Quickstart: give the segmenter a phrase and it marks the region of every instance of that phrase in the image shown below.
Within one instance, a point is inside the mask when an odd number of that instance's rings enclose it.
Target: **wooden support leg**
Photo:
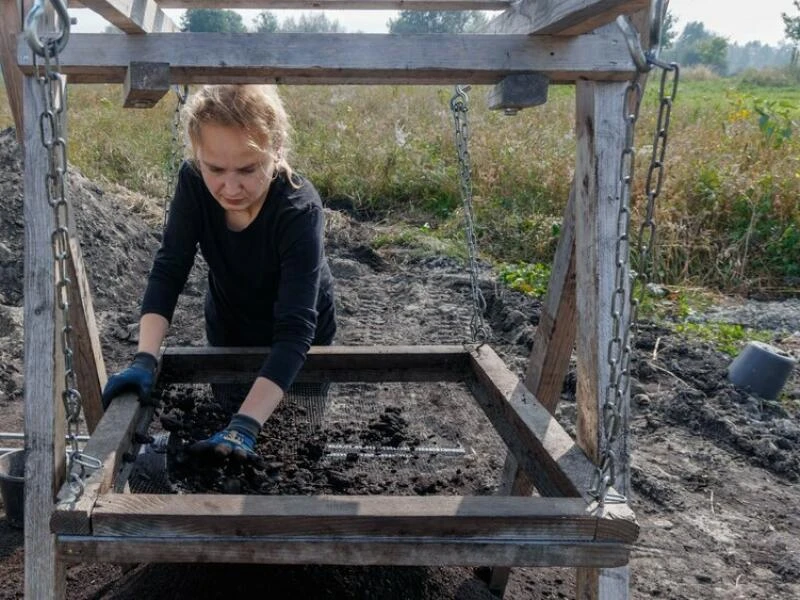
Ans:
[[[45,177],[48,167],[48,157],[39,137],[39,115],[42,110],[41,95],[35,78],[25,77],[23,82],[25,147],[24,160],[25,271],[24,280],[24,331],[26,470],[24,517],[25,557],[25,598],[63,599],[65,592],[65,564],[57,557],[55,536],[50,533],[50,516],[53,511],[55,495],[65,473],[65,414],[60,392],[64,384],[64,368],[61,344],[63,322],[60,310],[55,301],[54,256],[51,244],[51,235],[55,227],[55,218],[47,200]]]
[[[564,214],[563,224],[539,324],[537,328],[525,378],[525,385],[551,413],[555,412],[573,348],[576,334],[575,265],[574,249],[575,235],[575,185],[573,184]],[[519,467],[513,454],[507,453],[499,495],[530,496],[535,488]],[[496,567],[491,570],[489,588],[493,594],[502,597],[510,575],[510,567]]]
[[[72,283],[69,288],[70,311],[69,316],[73,331],[72,340],[74,353],[73,360],[73,367],[76,373],[77,386],[80,392],[84,415],[89,433],[93,433],[103,414],[101,393],[107,379],[97,325],[95,319],[89,283],[84,266],[79,243],[74,237],[70,242],[69,278]]]
[[[576,216],[577,348],[577,442],[597,464],[603,450],[603,404],[610,376],[609,343],[612,337],[612,295],[615,285],[615,263],[619,213],[618,188],[625,134],[622,111],[627,83],[577,82],[577,117]],[[577,597],[583,600],[624,600],[628,598],[629,578],[628,566],[615,569],[578,569]],[[622,431],[613,449],[617,458],[617,477],[615,487],[622,494],[628,494],[628,450],[626,444],[627,432]],[[630,315],[624,311],[621,326],[626,328]],[[622,406],[623,414],[627,412],[627,397]]]

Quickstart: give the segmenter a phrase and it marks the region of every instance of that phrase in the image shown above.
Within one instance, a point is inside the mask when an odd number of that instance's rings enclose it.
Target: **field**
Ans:
[[[795,74],[754,73],[745,78],[725,79],[687,73],[673,106],[664,187],[658,210],[658,279],[666,284],[758,295],[791,295],[800,278],[800,91]],[[462,218],[457,159],[449,101],[453,90],[442,87],[291,86],[281,89],[294,126],[294,164],[315,183],[331,206],[352,208],[387,225],[374,244],[400,244],[463,257]],[[570,86],[552,86],[548,104],[510,117],[486,109],[486,87],[470,91],[470,147],[479,250],[492,264],[550,264],[574,165],[574,89]],[[152,110],[121,109],[121,86],[71,86],[69,160],[91,179],[119,184],[132,191],[159,198],[168,196],[171,159],[181,146],[172,142],[175,94],[169,94]],[[647,88],[637,132],[637,167],[634,204],[641,207],[658,103],[658,80],[654,77]],[[12,123],[4,95],[0,95],[0,128]]]

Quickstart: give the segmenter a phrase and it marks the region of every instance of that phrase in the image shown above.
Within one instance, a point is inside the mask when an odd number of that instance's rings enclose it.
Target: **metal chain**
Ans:
[[[589,494],[602,505],[607,502],[626,502],[625,495],[608,493],[616,482],[617,458],[613,449],[621,433],[625,433],[624,399],[629,395],[630,381],[630,368],[633,340],[637,332],[638,309],[650,278],[649,262],[652,257],[656,230],[655,203],[663,185],[665,160],[672,105],[677,92],[679,76],[678,64],[667,65],[653,60],[648,63],[662,69],[659,97],[659,111],[653,147],[646,183],[647,204],[636,242],[637,268],[633,270],[640,283],[638,299],[634,294],[627,270],[631,257],[631,192],[635,162],[634,134],[640,110],[643,92],[642,83],[644,72],[640,71],[626,90],[624,104],[625,144],[621,154],[618,188],[618,210],[614,289],[611,302],[612,332],[608,347],[609,381],[602,406],[602,444],[599,460]],[[628,326],[623,328],[626,306],[630,310]],[[667,85],[671,73],[673,78],[671,85]]]
[[[181,131],[181,112],[186,102],[188,95],[188,85],[182,87],[174,86],[177,101],[174,110],[171,130],[172,134],[169,163],[168,168],[167,189],[164,197],[163,216],[163,222],[162,227],[166,228],[169,211],[170,200],[175,190],[177,175],[183,155],[183,150],[184,146]]]
[[[69,316],[69,277],[68,264],[71,259],[70,238],[70,206],[65,193],[65,179],[67,171],[67,159],[64,126],[66,102],[65,80],[60,75],[59,54],[64,45],[58,42],[66,36],[62,35],[43,40],[36,38],[42,45],[43,53],[34,53],[35,77],[41,94],[43,110],[39,117],[40,140],[48,155],[47,172],[45,176],[47,201],[53,211],[55,224],[50,238],[54,259],[56,303],[61,310],[62,319],[61,342],[64,364],[64,387],[62,395],[66,418],[69,454],[70,487],[78,497],[83,489],[82,477],[88,475],[87,470],[99,468],[99,460],[81,453],[78,443],[81,409],[81,396],[78,390],[73,362],[72,329]],[[43,72],[38,60],[37,56],[42,56],[44,64]],[[79,466],[80,474],[72,468],[75,464]],[[36,26],[36,19],[30,20],[32,26]],[[37,4],[39,13],[43,8]]]
[[[459,164],[460,186],[463,204],[465,232],[468,250],[472,298],[473,302],[473,313],[470,324],[472,342],[482,344],[491,340],[491,330],[484,318],[487,304],[480,287],[478,275],[477,250],[477,243],[474,225],[474,217],[470,158],[468,146],[469,134],[467,115],[468,109],[468,96],[469,86],[456,86],[455,93],[449,102],[454,120],[456,145],[458,154]]]

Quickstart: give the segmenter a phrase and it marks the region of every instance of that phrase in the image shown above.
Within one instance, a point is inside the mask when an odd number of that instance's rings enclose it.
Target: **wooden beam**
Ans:
[[[522,384],[490,347],[485,345],[470,355],[476,381],[473,385],[474,395],[526,474],[544,495],[554,497],[579,497],[590,503],[587,493],[595,470],[593,464],[552,416]]]
[[[480,537],[461,539],[454,537],[446,539],[385,537],[364,539],[344,536],[336,540],[314,537],[227,537],[153,538],[135,537],[59,536],[59,559],[72,562],[138,563],[144,562],[163,563],[175,562],[186,563],[314,564],[368,566],[375,565],[424,566],[476,566],[502,563],[518,566],[597,566],[626,564],[629,559],[630,546],[621,543],[545,540],[529,541],[518,538],[500,540]]]
[[[17,140],[22,147],[24,135],[23,110],[23,76],[17,65],[16,54],[18,34],[21,30],[20,14],[16,0],[0,0],[0,65],[9,105],[14,121]]]
[[[85,421],[90,434],[94,432],[103,414],[101,394],[107,380],[107,375],[103,358],[98,328],[95,318],[89,281],[84,266],[80,245],[74,237],[70,239],[69,276],[72,283],[68,288],[70,308],[69,316],[72,329],[73,357],[73,365],[76,375],[77,388],[80,392]]]
[[[71,83],[122,83],[131,61],[169,62],[172,84],[241,83],[342,83],[361,84],[392,83],[396,84],[497,83],[505,76],[535,71],[555,82],[573,82],[579,79],[629,80],[636,68],[619,31],[610,30],[599,34],[568,38],[548,36],[494,36],[459,34],[397,35],[371,34],[229,34],[207,33],[155,34],[144,36],[123,36],[111,34],[73,34],[60,59],[61,71],[70,76]],[[32,53],[26,44],[18,44],[18,61],[24,73],[33,71]]]
[[[638,525],[614,512],[605,513],[609,527],[598,529],[599,518],[579,499],[526,498],[477,496],[301,496],[194,494],[110,494],[102,495],[92,515],[92,531],[95,536],[172,537],[214,536],[264,537],[273,536],[299,537],[316,536],[320,538],[341,536],[418,538],[517,537],[530,541],[590,541],[632,543],[638,534]]]
[[[461,346],[315,346],[310,349],[305,364],[296,381],[369,382],[408,381],[461,381],[469,377],[469,360],[467,351]],[[269,348],[167,347],[161,359],[160,381],[171,383],[222,383],[251,382],[269,352]]]
[[[613,21],[621,14],[631,14],[648,7],[651,0],[522,0],[491,20],[481,32],[497,34],[552,35],[571,36],[585,34]]]
[[[158,3],[153,0],[81,0],[81,6],[90,9],[124,32],[130,34],[168,33],[180,31],[179,27],[165,14]]]
[[[152,108],[170,89],[169,63],[151,63],[135,61],[131,63],[128,68],[123,86],[123,106],[127,108]]]
[[[65,577],[64,562],[56,558],[56,541],[48,527],[56,490],[65,477],[65,412],[61,395],[64,383],[64,367],[62,339],[63,318],[55,300],[55,261],[51,240],[55,225],[55,215],[48,201],[45,175],[48,171],[49,156],[40,139],[39,116],[44,108],[38,82],[33,78],[23,78],[24,119],[24,219],[25,227],[24,326],[25,481],[24,524],[25,552],[25,598],[63,598],[65,591]]]
[[[158,5],[163,8],[196,9],[200,8],[215,9],[256,9],[271,10],[276,9],[323,10],[342,9],[365,10],[417,10],[422,11],[475,10],[504,10],[511,4],[511,0],[219,0],[158,0]]]
[[[574,347],[576,334],[575,255],[575,186],[573,182],[562,220],[562,226],[549,281],[541,312],[540,320],[535,333],[533,346],[525,374],[525,385],[551,414],[555,414]]]
[[[626,84],[616,83],[579,82],[577,86],[577,128],[578,149],[575,179],[578,183],[576,198],[576,255],[582,258],[576,262],[577,303],[577,442],[594,461],[598,464],[605,448],[603,408],[610,376],[609,345],[613,331],[611,308],[616,272],[616,246],[619,216],[618,194],[622,152],[625,142],[623,112]],[[592,569],[578,571],[578,597],[584,600],[603,600],[628,598],[628,581],[626,573],[603,572]],[[628,431],[623,427],[612,449],[616,457],[617,486],[620,493],[628,494]],[[626,326],[630,311],[622,310],[622,328]],[[626,416],[628,409],[626,397],[622,402],[621,411]]]
[[[84,448],[83,453],[98,460],[101,466],[85,479],[83,492],[76,499],[69,484],[65,484],[59,492],[57,505],[48,522],[54,532],[67,532],[77,534],[92,534],[90,519],[99,495],[111,490],[116,475],[122,465],[123,456],[134,444],[134,436],[137,428],[143,424],[149,424],[149,417],[153,413],[140,405],[136,394],[128,393],[114,399]],[[76,474],[80,474],[80,468],[76,466],[73,470]]]

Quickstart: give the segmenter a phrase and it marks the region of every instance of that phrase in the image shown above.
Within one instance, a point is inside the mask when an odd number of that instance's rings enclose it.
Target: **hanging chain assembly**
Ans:
[[[674,63],[668,64],[657,59],[664,12],[663,1],[654,2],[650,33],[653,50],[646,54],[642,51],[638,36],[633,37],[630,32],[635,31],[627,20],[621,17],[618,21],[628,40],[637,69],[637,74],[626,89],[623,110],[625,129],[625,143],[621,155],[617,197],[618,203],[617,236],[615,250],[615,275],[611,303],[612,331],[608,349],[609,379],[602,405],[602,436],[600,457],[589,493],[601,506],[607,502],[626,502],[625,495],[608,493],[616,482],[617,458],[613,449],[620,435],[625,435],[627,415],[623,414],[624,404],[630,389],[630,366],[633,342],[637,329],[638,309],[649,282],[656,230],[655,211],[656,200],[661,193],[672,106],[677,93],[680,67]],[[634,137],[642,100],[645,75],[655,66],[662,70],[659,92],[659,107],[652,152],[645,185],[647,200],[642,223],[636,240],[636,260],[635,279],[639,281],[638,298],[634,292],[633,280],[629,280],[628,268],[631,258],[631,191],[634,173],[635,154]],[[628,326],[623,325],[628,310]]]
[[[181,112],[185,104],[188,97],[188,84],[181,87],[173,86],[174,91],[176,95],[176,103],[173,115],[171,130],[172,135],[170,151],[170,156],[168,168],[167,189],[164,197],[163,214],[163,222],[162,227],[166,228],[169,211],[169,203],[175,191],[177,176],[183,156],[183,152],[184,146],[181,131]]]
[[[47,36],[43,41],[38,34],[38,20],[44,13],[44,0],[38,0],[26,18],[25,35],[34,53],[35,78],[41,93],[43,107],[39,119],[40,140],[48,155],[48,166],[45,174],[47,201],[54,213],[55,227],[51,235],[51,241],[54,260],[56,302],[61,311],[63,323],[61,337],[64,365],[64,386],[62,397],[66,415],[69,461],[68,469],[69,485],[74,500],[82,495],[84,478],[102,465],[97,459],[81,452],[78,445],[78,437],[81,418],[81,396],[78,390],[73,362],[72,329],[69,316],[69,278],[68,263],[71,258],[69,225],[70,221],[70,206],[65,193],[65,180],[67,169],[66,142],[64,128],[66,101],[65,79],[60,74],[59,53],[63,50],[69,31],[69,18],[61,0],[51,0],[59,16],[60,31],[54,36]],[[44,65],[43,69],[37,58],[42,57]]]
[[[484,318],[487,304],[480,287],[478,273],[477,250],[477,242],[475,233],[471,171],[471,164],[468,146],[469,134],[467,115],[468,109],[468,96],[469,86],[456,86],[454,94],[450,101],[451,110],[454,120],[456,145],[458,154],[460,183],[463,204],[465,232],[468,250],[473,310],[470,328],[473,343],[484,344],[491,340],[491,330]]]

